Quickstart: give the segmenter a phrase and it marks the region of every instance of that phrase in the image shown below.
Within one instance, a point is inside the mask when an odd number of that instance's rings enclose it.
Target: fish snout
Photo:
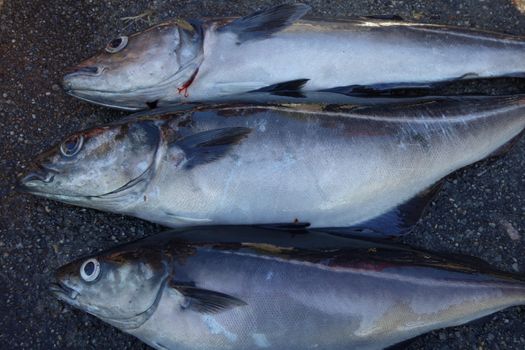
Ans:
[[[66,75],[73,74],[80,74],[95,75],[99,72],[99,67],[95,66],[78,66],[76,67],[71,67],[66,69],[65,71]]]
[[[79,294],[79,292],[63,283],[58,279],[55,280],[55,281],[49,284],[49,292],[57,298],[66,302],[71,302],[75,300]]]
[[[65,74],[63,78],[62,85],[66,91],[74,89],[74,82],[75,78],[82,77],[93,77],[98,76],[103,72],[103,67],[95,65],[81,65],[73,67],[65,69]]]
[[[41,167],[37,166],[33,166],[29,173],[20,179],[17,184],[16,189],[21,192],[33,192],[39,187],[44,184],[52,182],[54,177],[54,172],[48,169]]]

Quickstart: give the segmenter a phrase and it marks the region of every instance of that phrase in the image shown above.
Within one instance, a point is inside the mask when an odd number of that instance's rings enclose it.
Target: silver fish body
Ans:
[[[525,303],[525,284],[519,277],[492,270],[485,263],[463,257],[445,257],[404,247],[331,237],[325,234],[312,232],[297,236],[271,230],[223,227],[216,229],[195,229],[180,233],[171,232],[66,265],[57,272],[58,284],[51,287],[58,298],[90,313],[138,338],[157,349],[195,350],[202,349],[381,349],[432,330],[462,324],[512,306]],[[143,305],[143,309],[128,310],[126,300],[134,300],[133,305]],[[95,278],[94,282],[85,282],[79,274],[87,267],[83,277]],[[237,239],[232,239],[231,230],[244,232]],[[124,305],[116,311],[114,304]],[[92,272],[96,263],[99,270]]]
[[[406,220],[430,200],[419,195],[451,172],[487,157],[516,137],[525,127],[525,99],[519,97],[447,99],[404,105],[346,108],[342,106],[240,106],[204,107],[168,113],[142,114],[114,124],[77,133],[52,150],[37,158],[40,171],[22,180],[22,186],[29,192],[69,203],[131,215],[172,227],[192,225],[239,224],[310,223],[312,227],[364,227],[393,230],[411,224]],[[73,157],[64,157],[60,150],[81,139],[84,144]]]
[[[210,31],[204,45],[204,57],[197,76],[188,90],[188,99],[205,100],[214,95],[230,95],[263,88],[276,83],[301,79],[308,79],[303,88],[307,91],[315,91],[354,85],[371,86],[414,86],[459,79],[519,75],[525,74],[525,42],[522,38],[501,36],[447,27],[409,23],[357,20],[340,22],[301,21],[281,32],[272,35],[271,39],[237,44],[234,36]]]
[[[366,89],[381,90],[399,87],[428,87],[435,83],[460,79],[523,76],[525,72],[525,41],[521,37],[443,26],[383,20],[364,19],[323,21],[319,20],[298,20],[310,9],[305,4],[277,6],[236,20],[224,19],[200,23],[177,20],[166,22],[126,38],[126,44],[116,52],[110,45],[109,52],[103,52],[83,62],[64,78],[64,88],[72,95],[88,101],[114,107],[133,110],[179,102],[219,100],[247,92],[261,90],[285,90],[316,91],[333,89],[345,93]]]

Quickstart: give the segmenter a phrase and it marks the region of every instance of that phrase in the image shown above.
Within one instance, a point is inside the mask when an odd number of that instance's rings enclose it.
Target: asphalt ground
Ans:
[[[74,207],[15,192],[15,182],[34,156],[74,131],[120,118],[125,113],[90,105],[65,95],[59,85],[64,69],[93,54],[117,34],[130,33],[169,17],[190,17],[244,15],[275,2],[269,1],[174,1],[0,0],[0,329],[0,349],[48,349],[52,348],[143,349],[146,345],[93,317],[58,302],[47,291],[53,269],[77,257],[158,232],[161,227],[137,219]],[[525,175],[525,138],[509,154],[495,161],[478,164],[450,176],[425,217],[413,233],[401,240],[416,246],[442,252],[464,253],[479,257],[504,270],[523,273],[525,269]],[[455,25],[525,35],[525,19],[510,0],[434,0],[390,1],[370,0],[334,1],[303,1],[313,6],[315,16],[399,15],[408,20]],[[525,307],[515,307],[468,325],[436,331],[420,337],[402,347],[409,349],[525,349]],[[524,84],[507,82],[498,88],[514,92],[525,92]],[[145,13],[150,15],[129,23],[121,19]]]

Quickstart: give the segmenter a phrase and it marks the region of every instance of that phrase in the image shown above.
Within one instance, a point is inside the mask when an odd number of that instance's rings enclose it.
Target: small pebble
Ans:
[[[521,13],[525,13],[525,0],[512,0],[512,1],[514,5]]]

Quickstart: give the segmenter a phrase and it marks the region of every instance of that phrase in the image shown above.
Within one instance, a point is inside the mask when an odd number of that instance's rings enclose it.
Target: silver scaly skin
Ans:
[[[287,90],[314,91],[334,89],[344,94],[360,91],[379,91],[402,87],[430,87],[436,83],[463,79],[520,76],[525,76],[525,40],[521,37],[436,25],[369,19],[298,20],[310,10],[308,6],[301,4],[275,6],[242,18],[199,21],[170,20],[139,33],[114,39],[104,51],[72,68],[64,78],[64,87],[69,94],[91,102],[111,107],[133,110],[182,102],[227,100],[236,95],[259,90]]]
[[[435,329],[462,324],[512,306],[525,303],[525,283],[517,276],[492,270],[486,263],[467,257],[438,255],[405,247],[336,237],[319,232],[304,232],[300,234],[251,227],[218,227],[169,232],[73,262],[60,268],[51,289],[58,298],[105,321],[138,338],[157,349],[195,350],[214,349],[246,350],[261,349],[357,349],[381,349]]]
[[[28,192],[72,204],[131,215],[172,227],[195,225],[240,224],[310,223],[312,227],[362,227],[387,234],[397,234],[414,224],[431,197],[424,192],[452,172],[489,156],[516,138],[525,127],[525,97],[509,97],[440,99],[411,104],[367,107],[318,105],[212,106],[167,112],[145,113],[111,124],[79,132],[67,138],[60,144],[36,158],[36,170],[21,180],[20,188]]]

